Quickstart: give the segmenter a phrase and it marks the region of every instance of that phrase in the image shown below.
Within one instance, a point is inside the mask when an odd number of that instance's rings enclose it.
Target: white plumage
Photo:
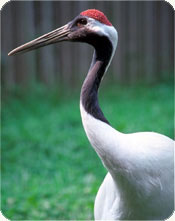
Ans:
[[[81,104],[80,106],[83,125],[89,140],[105,166],[109,172],[106,176],[97,194],[95,202],[95,220],[118,220],[122,219],[133,220],[136,216],[139,219],[148,220],[155,219],[155,216],[161,218],[161,217],[168,218],[173,210],[173,201],[174,197],[173,190],[174,179],[173,174],[173,170],[174,141],[163,135],[151,132],[142,132],[130,134],[124,134],[117,131],[110,126],[94,118],[85,111]],[[148,215],[147,211],[151,211]]]

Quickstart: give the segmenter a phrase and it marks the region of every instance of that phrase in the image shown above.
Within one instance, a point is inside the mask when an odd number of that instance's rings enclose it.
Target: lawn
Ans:
[[[41,88],[29,93],[18,90],[3,99],[2,104],[2,192],[1,209],[5,216],[11,220],[70,220],[68,219],[81,220],[93,219],[93,206],[95,197],[98,189],[106,173],[98,157],[88,142],[81,123],[79,108],[79,96],[76,92],[69,96],[62,96],[61,92],[53,92],[48,89]],[[113,127],[123,132],[127,133],[141,131],[153,131],[161,133],[173,138],[173,85],[169,83],[149,86],[118,86],[104,87],[100,92],[100,103],[105,115]]]

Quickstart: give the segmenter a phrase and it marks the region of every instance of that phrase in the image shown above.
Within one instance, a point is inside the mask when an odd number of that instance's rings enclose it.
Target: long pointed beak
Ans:
[[[68,24],[65,25],[57,29],[39,37],[25,44],[20,46],[8,53],[8,55],[13,55],[22,52],[27,52],[44,46],[58,42],[64,41],[68,40],[68,34],[71,32]]]

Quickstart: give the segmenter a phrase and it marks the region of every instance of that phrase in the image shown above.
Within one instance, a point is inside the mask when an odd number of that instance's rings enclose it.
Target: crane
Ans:
[[[169,217],[174,209],[174,141],[166,136],[152,132],[141,132],[126,134],[120,132],[113,128],[105,117],[99,105],[98,98],[98,90],[102,79],[109,66],[116,49],[118,38],[118,33],[106,16],[101,11],[94,9],[89,9],[82,12],[70,22],[63,26],[21,46],[11,51],[9,55],[25,52],[51,44],[63,41],[82,42],[90,44],[94,47],[94,52],[91,65],[82,87],[80,98],[80,109],[83,126],[86,134],[92,146],[101,160],[104,166],[108,171],[99,189],[95,200],[94,211],[95,220],[163,220]]]

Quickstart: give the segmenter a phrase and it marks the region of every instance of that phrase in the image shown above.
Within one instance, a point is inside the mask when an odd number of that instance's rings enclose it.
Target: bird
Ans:
[[[87,138],[101,160],[103,166],[107,169],[107,173],[99,189],[95,199],[94,208],[94,216],[95,220],[163,220],[168,218],[172,213],[174,209],[174,140],[164,135],[154,132],[145,132],[123,133],[114,128],[105,117],[99,105],[98,94],[100,84],[110,64],[115,52],[118,41],[118,32],[103,12],[96,9],[89,9],[82,12],[67,24],[12,50],[8,55],[16,54],[33,50],[47,45],[64,41],[79,42],[86,43],[94,47],[92,61],[88,72],[81,89],[80,98],[80,110],[82,122]]]

